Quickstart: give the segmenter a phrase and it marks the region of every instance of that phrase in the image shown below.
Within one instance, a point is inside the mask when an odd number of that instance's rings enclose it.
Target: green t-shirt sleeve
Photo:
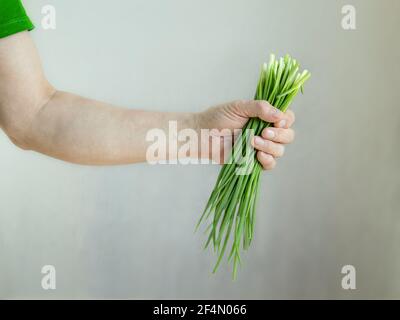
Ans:
[[[0,39],[16,33],[27,30],[33,30],[34,26],[31,21],[27,15],[23,6],[20,0],[0,0]]]

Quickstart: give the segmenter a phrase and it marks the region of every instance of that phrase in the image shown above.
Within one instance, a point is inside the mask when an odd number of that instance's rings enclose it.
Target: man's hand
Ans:
[[[265,128],[260,137],[254,137],[253,142],[254,149],[257,149],[257,157],[265,170],[273,169],[276,164],[276,158],[281,157],[284,153],[284,145],[292,142],[294,138],[294,131],[290,128],[293,124],[295,119],[294,113],[290,110],[284,113],[273,107],[267,101],[260,101],[250,100],[248,101],[236,101],[211,108],[201,113],[197,114],[197,121],[199,129],[230,129],[231,131],[242,128],[250,118],[257,117],[267,122],[274,123],[274,127]],[[233,135],[219,135],[221,140],[229,141],[229,143],[221,143],[221,150],[202,156],[209,157],[213,160],[223,160],[223,154],[228,150],[223,150],[224,145],[231,145],[235,138]]]

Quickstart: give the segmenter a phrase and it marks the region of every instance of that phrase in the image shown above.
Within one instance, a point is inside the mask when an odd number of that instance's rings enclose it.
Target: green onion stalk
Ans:
[[[214,188],[203,213],[197,224],[196,231],[202,223],[208,223],[206,230],[208,237],[205,245],[205,249],[211,245],[218,256],[218,258],[212,273],[216,272],[225,254],[229,242],[231,246],[227,261],[233,262],[233,279],[236,279],[238,266],[241,262],[241,249],[248,250],[254,234],[256,205],[259,192],[261,166],[251,145],[251,140],[254,135],[259,136],[264,128],[274,125],[257,118],[251,118],[247,123],[233,146],[229,160],[221,169]],[[310,78],[310,73],[306,70],[300,73],[298,62],[288,55],[277,60],[272,53],[268,64],[263,64],[256,91],[255,100],[265,100],[278,109],[285,112],[298,92],[303,90],[303,85]]]

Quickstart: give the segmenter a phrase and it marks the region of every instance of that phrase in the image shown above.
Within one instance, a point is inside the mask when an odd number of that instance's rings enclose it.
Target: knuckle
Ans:
[[[282,128],[278,131],[280,131],[279,138],[279,142],[284,143],[288,143],[290,140],[290,129],[286,129]]]
[[[277,122],[277,121],[285,119],[285,114],[283,112],[276,108],[271,106],[269,110],[269,114],[272,119],[273,122]]]
[[[275,157],[279,157],[283,156],[285,147],[282,144],[278,143],[271,142],[268,149],[268,153],[269,153]]]
[[[262,154],[259,150],[257,153],[257,159],[263,166],[263,161]]]
[[[257,106],[258,107],[263,108],[261,107],[265,107],[265,104],[263,100],[256,100],[254,101]]]
[[[243,110],[244,108],[248,108],[251,104],[251,100],[241,99],[237,100],[236,100],[231,103],[236,110]]]
[[[277,140],[283,139],[282,138],[283,135],[284,137],[285,129],[283,128],[274,128]]]
[[[262,100],[255,100],[255,104],[257,109],[258,109],[260,114],[262,114],[270,108],[270,106],[266,101]]]
[[[276,164],[276,163],[275,159],[271,156],[269,154],[268,160],[267,160],[263,162],[262,163],[263,168],[266,170],[270,170],[274,168],[275,168]]]
[[[264,143],[264,148],[266,152],[271,153],[273,151],[274,147],[274,142],[273,142],[269,140],[265,140]]]
[[[283,116],[285,114],[277,108],[273,106],[269,106],[268,111],[273,115],[279,118]]]
[[[260,107],[257,107],[258,110],[260,110],[260,115],[262,119],[268,122],[275,122],[284,118],[284,113],[278,109],[270,105],[268,102],[264,101],[260,101]]]
[[[289,129],[279,128],[279,137],[278,141],[282,143],[289,143],[293,141],[294,137],[294,132],[292,129],[288,128]]]
[[[270,165],[274,162],[274,158],[271,155],[260,151],[260,152],[257,153],[257,157],[261,164],[265,167]]]
[[[289,143],[293,141],[294,137],[294,131],[292,129],[288,128],[289,129],[282,129],[281,134],[281,140],[280,138],[281,143]]]
[[[283,155],[284,151],[284,147],[282,144],[278,143],[271,142],[267,142],[265,150],[268,153],[274,156],[275,157],[279,157]]]
[[[245,100],[240,99],[242,100],[236,100],[231,103],[231,105],[235,108],[239,108],[245,104],[246,104],[247,101]]]
[[[282,157],[284,155],[285,151],[285,147],[282,145],[278,145],[276,151],[276,157]]]
[[[265,100],[255,100],[256,103],[261,107],[270,107],[270,104]]]

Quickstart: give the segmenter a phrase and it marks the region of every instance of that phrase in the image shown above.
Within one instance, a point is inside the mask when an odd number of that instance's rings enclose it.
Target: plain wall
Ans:
[[[42,58],[45,71],[51,82],[60,89],[131,108],[167,111],[198,111],[219,103],[253,96],[261,65],[272,52],[278,55],[290,54],[313,74],[303,94],[296,98],[293,105],[297,118],[295,143],[289,147],[275,170],[264,173],[258,207],[255,239],[235,282],[231,282],[231,268],[224,263],[216,275],[210,274],[216,257],[210,252],[201,250],[205,237],[202,233],[194,234],[194,227],[208,198],[220,168],[216,166],[136,165],[109,167],[88,167],[69,164],[17,148],[0,131],[0,298],[239,298],[400,298],[400,188],[399,153],[400,117],[399,63],[400,47],[398,38],[400,2],[396,0],[375,1],[267,0],[196,0],[120,0],[116,1],[90,0],[25,0],[27,10],[37,27],[32,34]],[[350,264],[356,267],[357,273],[357,290],[347,291],[341,288],[341,267]],[[341,7],[346,4],[355,5],[357,15],[357,29],[348,31],[341,28]],[[53,4],[57,11],[57,30],[43,30],[40,25],[44,4]],[[42,265],[55,265],[57,273],[57,289],[46,291],[41,288]]]

